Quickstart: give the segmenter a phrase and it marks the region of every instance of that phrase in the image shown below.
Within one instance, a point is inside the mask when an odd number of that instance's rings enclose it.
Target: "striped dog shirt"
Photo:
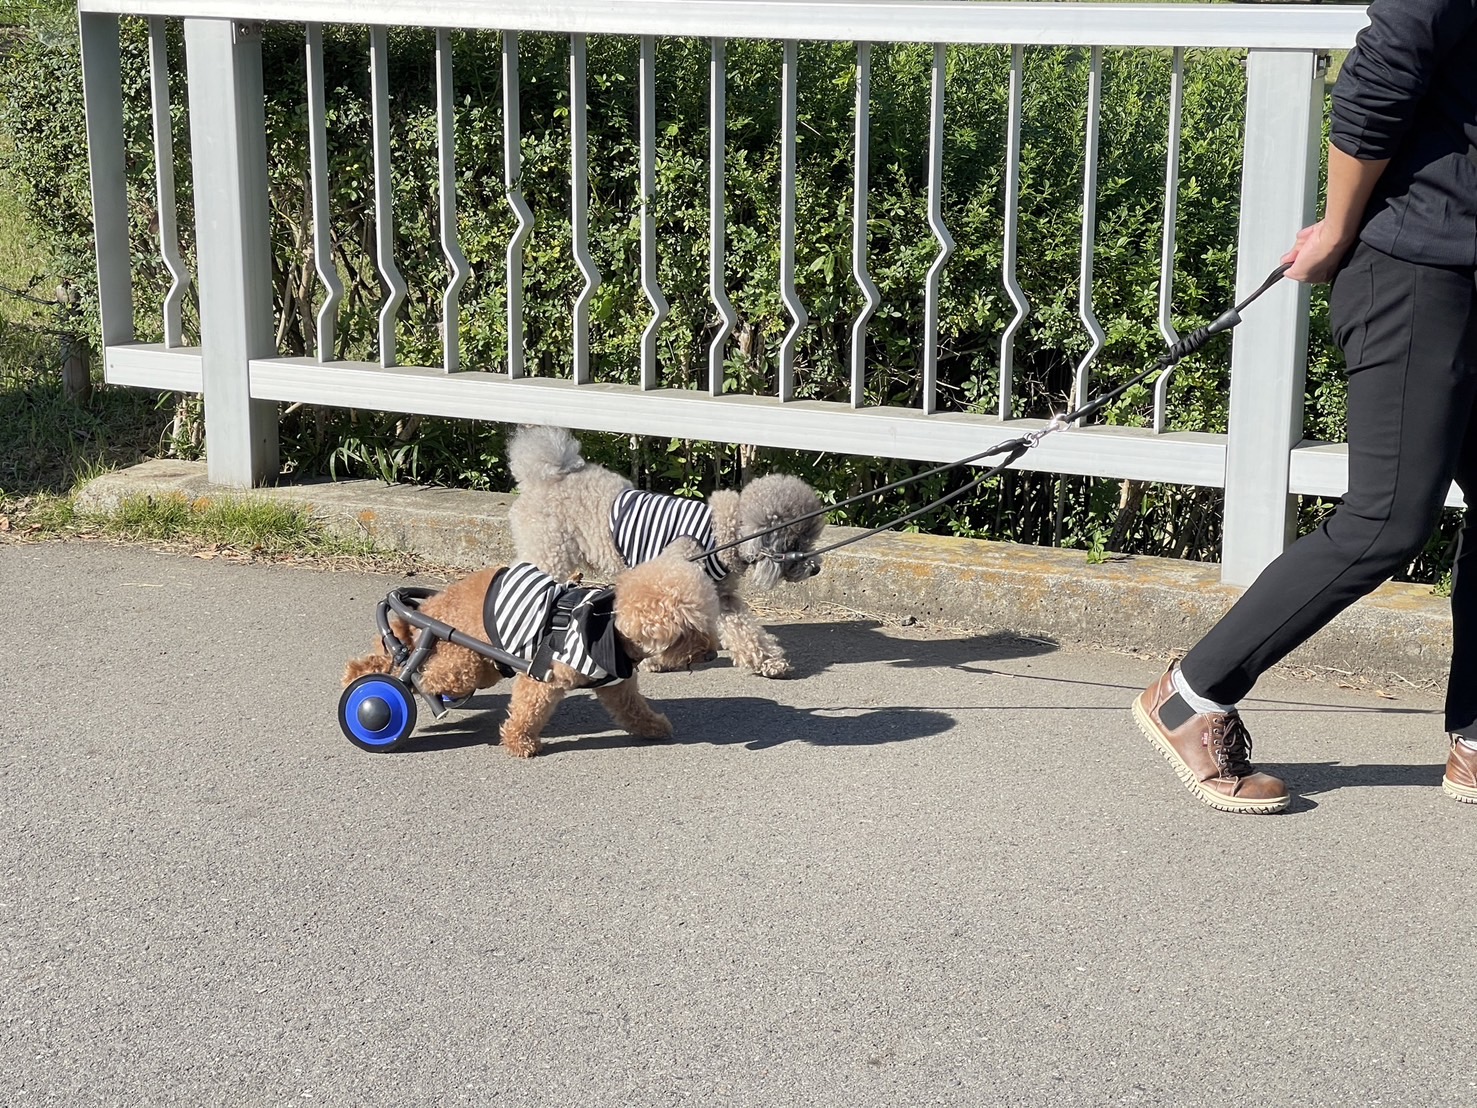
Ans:
[[[554,661],[561,662],[600,685],[616,683],[630,677],[633,667],[615,639],[614,590],[603,586],[588,587],[563,583],[528,563],[518,563],[495,573],[484,602],[484,624],[491,646],[532,663],[528,675],[543,682],[549,679]]]
[[[617,549],[627,566],[633,567],[655,558],[675,539],[686,537],[693,539],[706,551],[715,547],[711,511],[704,502],[627,488],[617,495],[611,510],[611,531]],[[727,576],[729,571],[715,552],[702,560],[706,574],[716,583]]]

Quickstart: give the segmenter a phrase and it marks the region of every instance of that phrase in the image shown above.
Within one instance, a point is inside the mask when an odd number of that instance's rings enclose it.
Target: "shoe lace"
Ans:
[[[1208,745],[1212,756],[1223,777],[1248,777],[1258,772],[1250,760],[1253,744],[1250,734],[1238,713],[1233,712],[1212,717],[1209,730]]]

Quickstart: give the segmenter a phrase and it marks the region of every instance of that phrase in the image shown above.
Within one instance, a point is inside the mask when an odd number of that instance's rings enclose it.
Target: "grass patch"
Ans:
[[[378,558],[385,554],[365,538],[350,538],[331,533],[313,513],[303,506],[263,497],[213,497],[192,499],[177,494],[164,496],[137,496],[124,499],[115,513],[100,515],[73,513],[70,527],[123,541],[180,544],[228,553],[273,558],[288,555],[315,558]]]

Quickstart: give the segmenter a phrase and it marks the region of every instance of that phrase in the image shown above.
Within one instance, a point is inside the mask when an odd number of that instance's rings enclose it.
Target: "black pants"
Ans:
[[[1183,659],[1182,672],[1195,692],[1222,703],[1235,703],[1250,691],[1260,674],[1409,562],[1428,541],[1453,478],[1470,504],[1477,504],[1477,297],[1473,271],[1409,264],[1359,244],[1333,283],[1330,306],[1333,335],[1345,354],[1348,370],[1349,489],[1339,508],[1317,529],[1295,543],[1267,568],[1214,628]],[[1464,514],[1452,589],[1454,649],[1446,702],[1446,730],[1477,735],[1477,530],[1470,510]]]

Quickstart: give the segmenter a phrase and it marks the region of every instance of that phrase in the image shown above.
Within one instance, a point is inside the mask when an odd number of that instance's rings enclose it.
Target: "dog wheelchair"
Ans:
[[[376,607],[376,621],[385,647],[397,672],[364,674],[344,688],[338,703],[338,722],[345,737],[358,748],[373,753],[387,753],[400,748],[413,732],[417,721],[416,695],[420,697],[437,720],[470,700],[472,694],[455,700],[426,691],[420,682],[420,669],[438,642],[447,642],[467,649],[493,662],[505,678],[525,673],[542,680],[547,674],[552,645],[574,620],[572,606],[559,599],[537,652],[531,662],[466,634],[419,611],[419,604],[439,591],[428,587],[408,586],[392,590]],[[391,612],[419,631],[413,644],[405,644],[394,632],[390,623]]]

